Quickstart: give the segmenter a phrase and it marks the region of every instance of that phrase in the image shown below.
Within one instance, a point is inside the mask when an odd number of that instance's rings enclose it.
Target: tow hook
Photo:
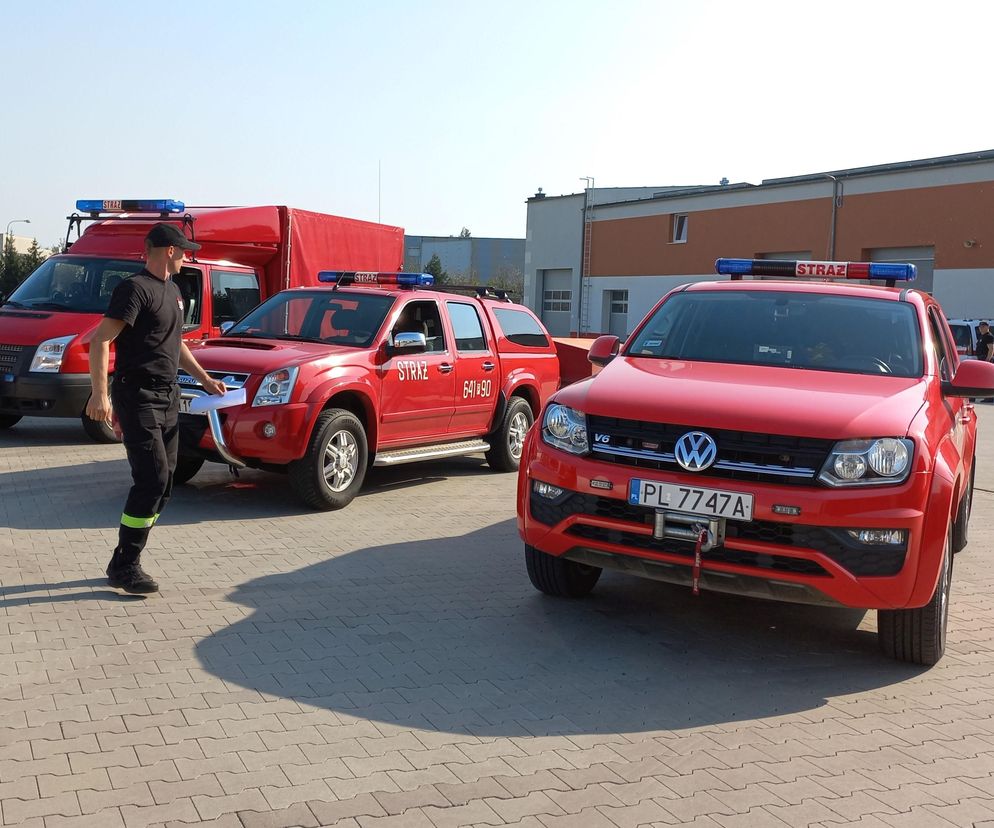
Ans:
[[[694,560],[692,570],[692,591],[694,596],[699,596],[700,592],[699,588],[702,565],[702,552],[707,552],[714,548],[716,544],[714,535],[709,526],[697,523],[692,527],[697,536],[695,547]]]

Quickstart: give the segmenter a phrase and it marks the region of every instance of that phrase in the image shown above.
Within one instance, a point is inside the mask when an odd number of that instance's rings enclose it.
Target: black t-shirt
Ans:
[[[977,359],[987,360],[989,352],[989,345],[994,344],[994,334],[989,332],[985,334],[978,334],[976,353]]]
[[[143,268],[133,276],[124,280],[114,290],[105,316],[125,322],[126,326],[115,340],[115,374],[133,379],[175,382],[178,370],[184,309],[182,297],[177,286],[171,281],[158,279]]]

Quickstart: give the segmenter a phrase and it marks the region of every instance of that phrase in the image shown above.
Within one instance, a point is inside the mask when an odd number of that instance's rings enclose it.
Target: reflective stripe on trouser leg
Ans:
[[[123,513],[120,522],[122,526],[135,529],[147,529],[152,527],[159,515],[148,517],[136,517]]]

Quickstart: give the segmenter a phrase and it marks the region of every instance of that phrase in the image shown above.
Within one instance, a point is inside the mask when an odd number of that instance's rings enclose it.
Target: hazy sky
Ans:
[[[477,236],[524,236],[526,198],[541,186],[550,195],[582,190],[581,176],[595,176],[597,187],[737,182],[994,148],[991,89],[994,4],[950,2],[638,2],[634,0],[375,3],[204,0],[199,3],[0,1],[0,233],[10,219],[31,218],[12,229],[49,245],[64,235],[64,219],[78,198],[172,197],[195,204],[281,204],[377,220],[377,163],[382,165],[382,219],[415,234],[456,234],[464,224]]]

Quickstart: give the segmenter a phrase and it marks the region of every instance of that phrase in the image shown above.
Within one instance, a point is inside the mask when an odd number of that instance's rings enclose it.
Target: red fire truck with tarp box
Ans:
[[[88,436],[97,441],[115,441],[110,425],[89,420],[84,410],[91,389],[88,371],[89,343],[117,284],[143,268],[144,237],[155,222],[173,222],[201,246],[174,278],[186,305],[183,336],[189,344],[220,335],[224,323],[233,323],[270,296],[287,288],[316,284],[314,274],[323,269],[397,271],[403,260],[403,228],[279,206],[233,207],[188,207],[175,200],[80,200],[69,220],[64,252],[46,259],[0,306],[0,429],[10,428],[25,416],[80,418]]]

